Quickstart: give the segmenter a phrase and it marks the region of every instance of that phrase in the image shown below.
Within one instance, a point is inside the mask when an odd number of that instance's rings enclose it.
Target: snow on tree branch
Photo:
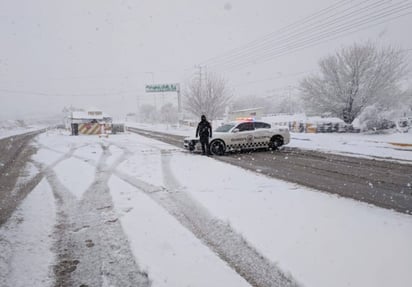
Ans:
[[[367,106],[379,104],[384,106],[390,105],[390,102],[396,102],[401,94],[401,83],[408,71],[406,55],[402,50],[391,47],[378,48],[375,44],[369,42],[362,44],[356,44],[342,49],[334,55],[321,59],[319,63],[320,71],[320,75],[312,75],[302,80],[300,84],[300,88],[306,108],[310,111],[318,113],[330,112],[335,116],[342,118],[347,123],[351,123]]]
[[[226,106],[228,105],[231,98],[229,94],[228,88],[225,80],[216,74],[209,73],[205,79],[197,78],[191,81],[184,90],[183,94],[184,102],[184,109],[197,117],[204,114],[211,120],[223,115]]]

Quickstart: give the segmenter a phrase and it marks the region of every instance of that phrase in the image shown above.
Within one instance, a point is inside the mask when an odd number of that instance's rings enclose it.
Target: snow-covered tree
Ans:
[[[306,107],[308,111],[320,113],[329,112],[338,117],[342,118],[346,123],[350,123],[367,107],[373,105],[377,108],[379,105],[386,106],[398,101],[402,94],[400,89],[400,85],[402,81],[407,74],[407,65],[406,54],[402,50],[391,47],[378,48],[375,44],[368,42],[364,44],[355,44],[349,47],[345,48],[333,55],[320,60],[319,64],[320,68],[320,74],[307,77],[300,83],[300,90]]]
[[[203,114],[206,115],[209,120],[215,119],[223,115],[226,107],[228,105],[231,98],[229,92],[226,81],[221,77],[213,73],[209,73],[206,78],[198,78],[194,79],[188,84],[183,93],[184,103],[184,109],[197,117]]]
[[[412,88],[409,89],[409,90],[404,93],[404,96],[402,101],[403,105],[403,110],[405,115],[408,114],[408,115],[412,115]]]
[[[395,122],[390,119],[394,119],[393,111],[383,111],[378,107],[374,105],[370,105],[364,109],[357,119],[358,119],[359,123],[359,128],[365,131],[369,130],[373,130],[377,131],[392,128],[395,126]]]
[[[356,120],[356,125],[363,130],[382,130],[393,127],[394,124],[400,119],[406,117],[410,117],[412,114],[412,91],[406,91],[399,94],[395,102],[389,97],[384,98],[383,100],[374,104],[367,106],[359,115]]]

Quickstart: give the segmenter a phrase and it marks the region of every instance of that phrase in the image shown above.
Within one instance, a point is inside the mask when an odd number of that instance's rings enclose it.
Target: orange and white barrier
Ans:
[[[100,134],[101,129],[100,124],[96,123],[85,123],[83,124],[79,124],[79,134],[90,135],[96,135]]]

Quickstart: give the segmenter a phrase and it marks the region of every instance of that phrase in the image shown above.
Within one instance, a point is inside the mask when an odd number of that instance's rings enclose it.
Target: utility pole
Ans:
[[[208,79],[207,66],[205,65],[204,67],[205,71],[204,75],[205,73],[205,82],[207,88],[208,83]]]
[[[140,114],[141,98],[141,94],[136,94],[137,111],[136,114],[136,121],[137,123],[140,119]]]
[[[196,65],[198,66],[194,66],[200,71],[198,72],[199,78],[199,95],[201,98],[203,93],[202,86],[202,76],[203,78],[202,71],[203,67],[200,65]]]
[[[292,114],[292,109],[291,94],[292,87],[290,84],[288,87],[288,94],[289,110],[289,114]]]
[[[199,75],[199,88],[201,91],[202,83],[202,67],[201,65],[198,65],[194,67],[196,68],[200,71],[198,73]]]
[[[181,99],[181,95],[180,84],[177,84],[177,88],[176,93],[177,91],[178,110],[178,127],[180,127],[180,123],[183,119],[182,106]]]
[[[137,120],[138,118],[140,106],[140,101],[139,96],[137,93],[136,98],[137,108],[135,120],[136,120],[137,123],[139,121]]]
[[[177,92],[178,108],[178,113],[180,114],[182,113],[182,109],[181,96],[180,84],[177,84],[177,89],[176,93]]]
[[[155,84],[154,73],[155,72],[144,72],[147,74],[151,74],[152,82],[153,86]],[[154,95],[154,103],[155,109],[157,112],[157,97],[155,93]]]

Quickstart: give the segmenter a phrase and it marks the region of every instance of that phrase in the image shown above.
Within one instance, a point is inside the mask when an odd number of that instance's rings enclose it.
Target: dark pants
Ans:
[[[78,124],[76,123],[72,123],[71,125],[72,131],[72,135],[73,135],[77,136],[78,134]]]
[[[200,141],[202,149],[202,154],[208,154],[208,155],[210,154],[210,150],[209,137],[200,137]]]

